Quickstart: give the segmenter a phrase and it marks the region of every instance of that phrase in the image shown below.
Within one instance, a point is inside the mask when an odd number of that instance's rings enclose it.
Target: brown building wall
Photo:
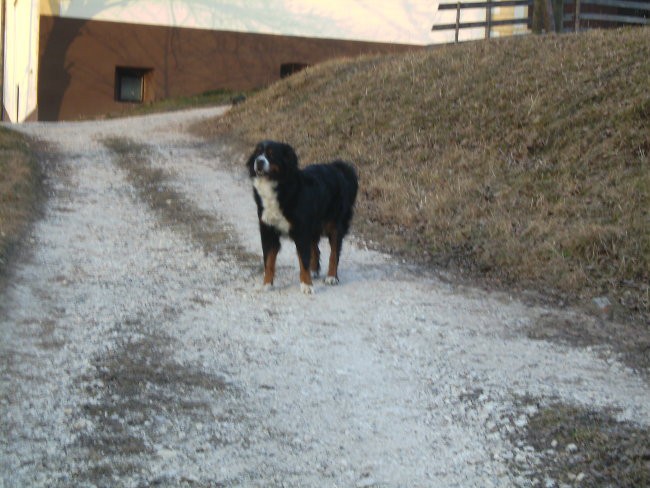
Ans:
[[[313,64],[332,58],[375,52],[395,52],[418,48],[417,46],[230,32],[142,25],[42,16],[40,24],[38,103],[40,120],[66,120],[118,111],[125,106],[116,100],[115,87],[116,67],[144,68],[149,70],[145,100],[155,100],[170,97],[196,94],[215,89],[243,90],[265,86],[280,78],[280,65],[287,63]]]

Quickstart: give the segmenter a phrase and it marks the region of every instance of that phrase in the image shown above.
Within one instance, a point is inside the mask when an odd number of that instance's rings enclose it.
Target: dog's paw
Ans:
[[[328,276],[324,279],[324,283],[331,286],[338,285],[339,283],[339,279],[335,276]]]
[[[265,292],[269,292],[273,290],[273,284],[268,283],[262,285],[261,291],[267,293]]]
[[[301,292],[304,294],[309,295],[313,295],[314,293],[314,289],[313,285],[310,285],[305,283],[301,283],[300,286]]]

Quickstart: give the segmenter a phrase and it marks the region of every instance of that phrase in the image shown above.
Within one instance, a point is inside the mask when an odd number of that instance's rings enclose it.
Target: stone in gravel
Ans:
[[[159,450],[158,450],[156,454],[160,457],[165,460],[169,460],[173,458],[177,455],[176,451],[164,448]]]
[[[533,405],[528,405],[525,410],[525,411],[528,416],[532,416],[538,413],[538,409],[537,406]]]
[[[75,422],[72,427],[75,432],[92,430],[94,426],[93,422],[87,419],[82,418]]]
[[[527,417],[524,415],[521,416],[515,420],[515,426],[521,428],[525,427],[527,425],[528,421]]]
[[[369,488],[377,485],[378,483],[372,477],[368,476],[363,478],[356,483],[356,487],[359,488]]]
[[[611,303],[607,296],[602,296],[600,297],[596,297],[592,299],[592,302],[595,306],[598,312],[605,315],[609,313],[611,309]]]

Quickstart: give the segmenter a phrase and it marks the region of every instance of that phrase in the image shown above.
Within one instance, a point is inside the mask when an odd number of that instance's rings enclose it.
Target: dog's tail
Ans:
[[[343,176],[346,183],[347,194],[349,199],[349,204],[351,208],[354,204],[358,190],[358,177],[356,169],[349,163],[339,160],[332,162],[332,164]]]

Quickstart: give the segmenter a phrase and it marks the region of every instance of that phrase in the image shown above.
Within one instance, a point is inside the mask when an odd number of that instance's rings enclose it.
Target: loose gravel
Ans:
[[[0,482],[1,486],[189,486],[498,487],[532,485],[524,470],[512,470],[513,462],[533,466],[545,456],[530,446],[512,445],[512,432],[525,426],[538,409],[520,399],[531,398],[617,412],[617,418],[647,427],[650,423],[650,392],[646,383],[606,349],[571,347],[527,338],[527,331],[551,311],[541,306],[527,306],[503,293],[495,294],[443,282],[366,247],[362,239],[353,235],[344,244],[338,287],[316,284],[314,296],[300,294],[294,245],[287,240],[279,257],[276,288],[264,293],[255,206],[244,168],[233,172],[222,147],[190,136],[186,128],[225,109],[214,108],[107,121],[25,124],[20,130],[51,145],[51,161],[43,161],[51,196],[0,302],[2,443]],[[108,141],[119,138],[146,146],[132,161],[159,170],[170,207],[182,200],[181,213],[169,214],[155,206]],[[189,214],[206,216],[211,227],[223,226],[229,245],[209,247],[181,221]]]

